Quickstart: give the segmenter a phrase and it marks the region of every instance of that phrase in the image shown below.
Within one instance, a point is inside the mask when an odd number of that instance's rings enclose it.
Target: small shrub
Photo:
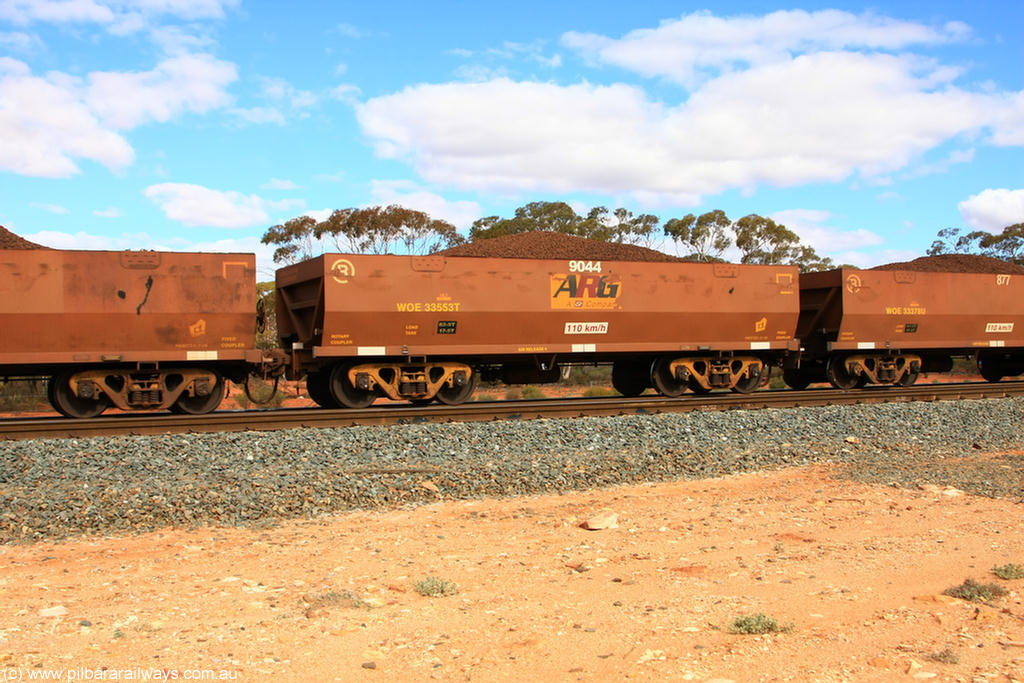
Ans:
[[[945,595],[973,602],[988,602],[998,597],[1005,596],[1008,591],[1004,588],[995,583],[981,584],[971,579],[967,579],[961,585],[948,588],[944,592]]]
[[[586,389],[582,394],[583,397],[606,397],[619,395],[617,391],[609,387],[597,386],[593,386]]]
[[[795,626],[793,623],[781,624],[773,618],[760,613],[752,616],[741,616],[734,619],[729,628],[730,633],[739,634],[754,634],[783,633],[792,631]]]
[[[518,388],[509,388],[504,395],[504,400],[514,400],[522,398],[522,391]]]
[[[424,596],[431,597],[440,597],[454,595],[459,591],[456,583],[431,575],[416,583],[414,587],[417,592]]]
[[[558,383],[564,386],[610,385],[611,379],[611,365],[592,366],[578,365],[573,365],[568,373],[568,378],[563,374]]]
[[[522,397],[525,399],[542,399],[546,397],[542,390],[535,386],[528,385],[522,388]]]
[[[480,402],[490,402],[496,400],[495,396],[485,393],[477,394],[474,400]]]
[[[371,607],[357,595],[349,591],[328,591],[324,593],[309,595],[304,598],[310,605],[311,609],[323,607],[333,607],[338,606],[354,608],[367,608]]]
[[[47,397],[47,383],[44,381],[24,380],[0,382],[0,411],[14,413],[52,410]]]
[[[1024,565],[1010,563],[1005,565],[999,565],[992,568],[993,573],[1000,579],[1009,580],[1021,579],[1024,578]]]
[[[246,410],[256,408],[280,408],[288,396],[279,388],[275,388],[273,383],[260,379],[252,379],[249,386],[256,401],[251,401],[245,391],[244,384],[234,386],[235,392],[232,393],[232,399],[240,409]]]
[[[955,664],[959,663],[960,659],[959,655],[947,646],[944,650],[937,652],[925,655],[925,658],[931,661],[948,664]]]

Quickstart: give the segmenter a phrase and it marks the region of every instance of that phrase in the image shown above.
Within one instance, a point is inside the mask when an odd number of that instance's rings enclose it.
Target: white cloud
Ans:
[[[360,29],[354,25],[347,23],[339,23],[334,28],[335,32],[347,38],[358,39],[364,37],[365,33]]]
[[[937,28],[868,13],[859,15],[837,10],[807,11],[776,11],[763,16],[717,17],[706,11],[685,15],[678,19],[663,22],[658,28],[634,30],[619,39],[588,33],[569,32],[563,35],[562,44],[581,52],[593,61],[624,67],[646,76],[661,76],[683,84],[693,85],[711,72],[726,71],[742,65],[755,65],[789,59],[793,54],[813,51],[849,49],[901,49],[914,44],[934,44],[962,40],[970,34],[969,28],[962,23],[952,22]]]
[[[351,84],[341,84],[331,89],[330,94],[333,98],[349,104],[356,104],[361,91],[359,87]]]
[[[356,107],[362,131],[373,140],[379,157],[408,159],[426,180],[460,188],[494,192],[524,191],[629,193],[645,202],[696,205],[704,195],[736,188],[749,192],[761,185],[791,186],[809,182],[839,181],[858,173],[869,178],[905,168],[924,153],[958,136],[975,134],[996,123],[1001,95],[963,91],[951,85],[952,71],[913,56],[823,52],[727,73],[703,85],[675,107],[650,99],[642,89],[627,85],[560,85],[497,79],[485,82],[413,86],[395,94],[373,98]]]
[[[165,122],[186,111],[200,113],[228,105],[232,99],[225,89],[238,78],[236,65],[205,55],[181,55],[161,61],[154,69],[144,72],[94,72],[89,75],[86,100],[91,110],[97,112],[104,121],[118,129],[129,129],[151,120]]]
[[[331,209],[314,210],[310,210],[303,213],[302,215],[308,216],[319,222],[326,220],[331,215],[335,209]]]
[[[910,250],[885,249],[870,252],[858,251],[841,252],[830,255],[836,264],[850,264],[860,268],[870,268],[884,264],[910,261],[923,255],[918,251]]]
[[[70,213],[69,209],[63,206],[54,204],[33,202],[29,205],[31,206],[54,214],[63,215]]]
[[[348,172],[343,170],[332,174],[316,174],[315,179],[321,182],[336,183],[344,181],[348,178]]]
[[[261,185],[261,189],[274,190],[292,190],[299,189],[299,186],[291,180],[273,178]]]
[[[60,24],[98,24],[106,27],[111,33],[122,34],[138,31],[150,27],[163,15],[185,20],[219,19],[224,17],[228,8],[237,6],[239,0],[3,0],[0,4],[0,19],[9,21],[16,25],[26,25],[36,22]]]
[[[106,218],[118,218],[122,216],[123,212],[119,209],[115,207],[108,207],[110,208],[99,210],[95,210],[91,213],[96,216]]]
[[[802,240],[814,248],[820,255],[829,256],[851,250],[883,244],[885,240],[880,236],[866,229],[843,230],[825,225],[834,217],[829,211],[801,209],[792,209],[772,213],[770,218],[796,233]]]
[[[370,185],[374,204],[387,205],[396,204],[429,214],[432,218],[445,220],[461,229],[467,228],[482,215],[482,209],[477,202],[460,200],[452,202],[437,194],[429,191],[410,181],[401,180],[393,181],[373,180]]]
[[[291,198],[280,200],[265,200],[265,204],[268,210],[274,212],[292,212],[305,209],[306,203],[304,199]]]
[[[285,111],[296,114],[302,119],[309,115],[307,110],[319,104],[320,96],[313,92],[298,89],[282,78],[260,77],[261,95],[271,105],[246,108],[234,108],[227,110],[228,114],[247,124],[274,124],[282,126],[287,125],[287,117]]]
[[[40,41],[36,38],[28,34],[20,32],[0,32],[0,46],[7,50],[25,52],[40,45]]]
[[[472,82],[481,82],[509,77],[509,69],[505,66],[491,66],[480,64],[468,64],[457,67],[453,72],[453,75],[460,80]]]
[[[941,172],[974,156],[963,144],[1024,145],[1024,92],[1002,92],[988,84],[972,92],[956,85],[961,69],[908,52],[916,46],[933,46],[969,39],[972,31],[960,22],[930,25],[869,13],[794,10],[758,16],[717,17],[707,12],[695,13],[617,38],[570,32],[561,41],[596,61],[682,84],[675,99],[656,100],[640,87],[629,85],[561,84],[517,81],[471,64],[458,70],[458,77],[481,82],[415,85],[356,105],[359,123],[380,157],[408,160],[428,183],[486,192],[594,192],[630,196],[648,205],[695,205],[706,195],[735,189],[749,195],[759,187],[849,180],[868,186],[892,185],[894,173],[924,174]],[[505,56],[538,55],[540,44],[507,44],[487,54]],[[941,162],[914,167],[930,152],[952,142],[962,149]]]
[[[159,205],[169,219],[177,221],[189,226],[200,226],[230,228],[239,228],[265,224],[271,220],[268,211],[269,203],[256,195],[244,195],[238,192],[213,190],[199,185],[179,183],[164,183],[147,187],[144,192],[145,196]]]
[[[5,19],[17,25],[25,25],[36,21],[52,23],[108,23],[115,20],[115,12],[104,3],[91,0],[6,0],[0,4],[0,19]]]
[[[1002,146],[1019,146],[1024,145],[1024,92],[1005,94],[997,113],[997,123],[994,129],[992,140],[994,144]]]
[[[965,150],[953,150],[947,157],[947,158],[935,163],[918,165],[902,175],[902,179],[910,179],[928,176],[928,175],[945,173],[955,165],[972,162],[976,152],[973,148]]]
[[[79,171],[75,158],[98,162],[114,170],[122,169],[134,162],[134,151],[123,137],[102,125],[99,119],[62,75],[51,74],[46,79],[32,76],[27,66],[10,58],[0,58],[0,141],[0,169],[24,175],[54,178],[69,177]]]
[[[566,87],[537,83],[520,83],[502,79],[482,83],[415,86],[391,96],[373,98],[357,108],[357,117],[365,133],[376,140],[377,154],[389,158],[410,158],[427,180],[483,191],[498,188],[529,190],[544,188],[569,191],[581,187],[610,188],[632,183],[637,176],[649,174],[644,168],[663,119],[659,105],[648,102],[640,90],[623,84],[604,87],[580,85]]]
[[[186,112],[202,113],[226,104],[231,100],[225,88],[237,78],[235,65],[205,55],[181,55],[161,62],[152,70],[144,72],[93,72],[83,79],[58,72],[50,72],[44,77],[33,76],[27,65],[11,58],[0,58],[0,140],[0,169],[31,176],[58,178],[68,177],[80,171],[74,159],[84,159],[100,163],[115,171],[132,164],[135,156],[129,142],[117,132],[151,121],[165,122]]]
[[[499,47],[494,47],[478,52],[462,49],[447,50],[447,54],[468,59],[473,58],[474,62],[460,65],[453,70],[453,74],[458,80],[474,82],[480,82],[512,77],[514,70],[523,68],[523,62],[538,64],[549,70],[562,66],[562,56],[557,53],[549,55],[545,54],[546,43],[542,39],[529,43],[505,42]]]
[[[544,42],[539,40],[531,43],[521,43],[506,41],[501,48],[493,48],[487,51],[488,54],[504,59],[510,59],[518,57],[523,57],[549,68],[556,68],[562,64],[562,57],[556,53],[549,57],[543,53]]]
[[[284,79],[266,77],[262,79],[262,92],[265,97],[275,101],[287,102],[292,110],[306,109],[316,105],[319,99],[317,95],[310,91],[297,89]]]
[[[241,0],[120,0],[109,4],[121,7],[137,8],[145,13],[170,15],[188,20],[211,19],[220,19],[226,16],[225,8],[232,8],[237,6]]]
[[[542,64],[551,68],[556,68],[562,65],[562,59],[561,55],[556,53],[549,58],[546,58],[542,56],[538,57],[538,61]]]
[[[215,40],[211,37],[202,33],[190,32],[178,26],[159,26],[149,31],[150,40],[161,48],[166,55],[178,55],[211,50],[215,45]],[[194,26],[190,27],[195,30]]]
[[[274,124],[282,126],[286,124],[286,120],[284,116],[278,109],[271,107],[254,107],[252,108],[232,108],[225,111],[227,113],[246,123],[253,124]]]
[[[987,189],[977,194],[972,196],[958,204],[958,208],[965,223],[973,229],[982,230],[993,233],[998,233],[1008,226],[1024,222],[1024,189],[1011,190],[1007,189]]]
[[[146,233],[133,236],[127,235],[116,237],[94,235],[81,231],[74,233],[44,230],[24,237],[41,245],[57,249],[82,250],[154,249],[153,241]]]

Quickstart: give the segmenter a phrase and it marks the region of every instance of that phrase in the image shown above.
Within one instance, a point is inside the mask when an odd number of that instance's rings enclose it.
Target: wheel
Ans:
[[[628,397],[640,396],[650,385],[649,377],[644,365],[639,363],[618,361],[612,365],[611,382],[614,389],[622,395]]]
[[[226,388],[225,383],[221,375],[214,370],[215,383],[208,395],[204,396],[189,396],[182,394],[170,408],[175,413],[198,415],[209,413],[216,409],[223,400]]]
[[[448,405],[457,405],[463,403],[470,398],[475,390],[477,382],[477,373],[471,373],[466,383],[461,386],[442,386],[437,392],[436,397],[439,402]]]
[[[51,377],[48,386],[48,394],[51,404],[58,412],[67,417],[78,418],[91,418],[100,415],[109,405],[109,399],[105,394],[101,394],[97,399],[87,399],[78,397],[71,389],[70,380],[74,373],[70,370]]]
[[[691,376],[688,381],[687,385],[690,390],[694,393],[700,395],[706,395],[710,393],[712,389],[706,388],[700,384],[698,380],[695,377]]]
[[[998,360],[991,358],[987,359],[979,357],[978,362],[979,372],[984,379],[989,382],[1000,382],[1004,375]]]
[[[862,380],[860,376],[850,373],[847,369],[845,363],[845,358],[840,356],[833,356],[829,358],[826,367],[826,376],[828,380],[834,387],[845,390],[856,388]]]
[[[746,394],[751,393],[759,388],[762,376],[765,366],[762,364],[757,372],[752,372],[749,377],[745,377],[740,379],[735,386],[731,387],[731,390],[736,393]]]
[[[306,379],[306,386],[309,397],[318,405],[324,408],[332,409],[336,409],[341,407],[339,403],[335,400],[331,392],[330,385],[330,375],[326,372],[312,372],[307,374]]]
[[[376,395],[375,391],[356,389],[349,380],[348,375],[349,366],[343,363],[336,365],[330,370],[329,383],[330,392],[335,401],[342,406],[355,409],[366,408],[374,402]]]
[[[683,394],[686,390],[687,386],[687,382],[681,382],[671,373],[671,359],[667,358],[660,358],[653,361],[650,372],[651,385],[657,390],[659,394],[670,397],[677,397]]]
[[[914,384],[919,377],[920,372],[909,372],[909,371],[901,377],[899,381],[895,382],[896,386],[910,386]]]
[[[812,382],[812,377],[810,373],[800,369],[792,368],[794,369],[784,369],[782,375],[784,383],[790,388],[796,390],[805,390]]]

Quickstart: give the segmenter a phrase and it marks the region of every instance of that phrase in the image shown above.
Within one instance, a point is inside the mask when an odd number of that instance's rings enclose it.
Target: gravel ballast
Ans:
[[[911,487],[926,483],[959,488],[971,493],[1020,501],[1024,495],[1024,455],[983,456],[979,454],[1024,449],[1021,428],[1024,399],[889,404],[546,420],[459,423],[261,432],[0,442],[0,543],[200,525],[255,525],[354,509],[384,508],[439,500],[560,492],[638,482],[704,478],[740,472],[834,461],[839,475],[863,481]]]

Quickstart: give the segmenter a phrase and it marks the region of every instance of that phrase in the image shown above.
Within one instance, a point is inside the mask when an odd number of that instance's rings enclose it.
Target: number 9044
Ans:
[[[602,265],[600,261],[571,260],[569,263],[569,272],[594,272],[599,273],[602,269]]]

